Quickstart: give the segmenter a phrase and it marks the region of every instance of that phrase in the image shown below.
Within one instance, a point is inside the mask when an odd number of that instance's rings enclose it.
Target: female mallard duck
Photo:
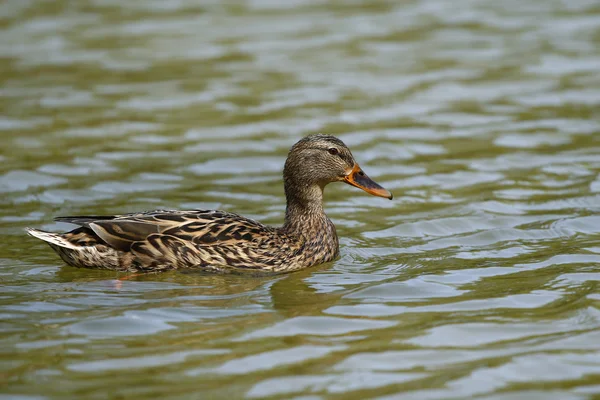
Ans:
[[[79,228],[63,234],[51,233],[33,229],[27,229],[29,234],[47,242],[70,266],[125,271],[157,271],[188,268],[222,269],[231,268],[284,272],[293,271],[330,261],[336,258],[339,252],[339,244],[335,227],[324,212],[322,202],[324,186],[332,182],[341,181],[357,187],[373,195],[392,199],[392,194],[370,179],[354,160],[350,151],[341,140],[329,135],[311,135],[302,139],[290,149],[283,172],[285,192],[287,204],[283,227],[271,227],[233,213],[208,210],[183,211],[161,210],[112,216],[57,217],[57,221],[75,224]]]

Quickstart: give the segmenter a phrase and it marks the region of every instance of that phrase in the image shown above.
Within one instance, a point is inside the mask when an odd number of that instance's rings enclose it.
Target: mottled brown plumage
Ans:
[[[355,161],[349,149],[337,138],[327,135],[310,135],[296,143],[290,151],[284,167],[284,184],[287,203],[284,226],[271,227],[239,215],[222,211],[206,210],[179,211],[175,210],[161,210],[112,216],[57,217],[57,221],[72,223],[79,226],[76,230],[61,234],[28,229],[28,233],[47,242],[67,264],[78,267],[127,271],[159,271],[171,269],[200,268],[213,270],[234,269],[246,269],[276,272],[292,271],[334,260],[339,254],[339,244],[335,227],[324,212],[322,204],[323,189],[330,182],[343,181],[375,195],[392,199],[392,195],[365,175]]]

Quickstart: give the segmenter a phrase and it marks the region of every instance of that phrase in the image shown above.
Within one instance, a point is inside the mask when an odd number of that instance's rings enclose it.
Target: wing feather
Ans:
[[[54,220],[58,222],[70,223],[76,225],[84,227],[89,228],[89,224],[93,222],[105,220],[113,220],[119,216],[110,215],[112,216],[73,216],[59,217],[55,217]]]
[[[145,240],[151,234],[160,232],[160,226],[149,222],[133,220],[112,220],[108,221],[98,221],[90,223],[89,226],[102,240],[112,247],[118,250],[125,251],[129,250],[133,242]]]

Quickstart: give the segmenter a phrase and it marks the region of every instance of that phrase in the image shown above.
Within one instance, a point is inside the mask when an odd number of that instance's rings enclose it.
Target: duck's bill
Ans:
[[[391,200],[393,197],[392,193],[385,189],[366,175],[357,163],[349,174],[344,177],[344,181],[349,184],[356,187],[361,189],[370,194],[375,196],[387,198]]]

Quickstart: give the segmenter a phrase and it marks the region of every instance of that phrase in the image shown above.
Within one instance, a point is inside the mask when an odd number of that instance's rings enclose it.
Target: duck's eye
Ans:
[[[329,148],[328,151],[331,155],[338,155],[339,153],[338,149],[333,147],[331,148]]]

